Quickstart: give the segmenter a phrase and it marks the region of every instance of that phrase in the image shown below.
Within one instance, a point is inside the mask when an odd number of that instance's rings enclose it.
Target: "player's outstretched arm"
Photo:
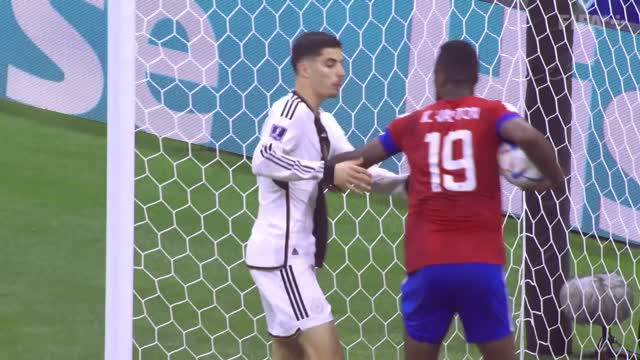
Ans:
[[[301,128],[301,123],[294,120],[277,117],[268,118],[259,143],[254,152],[252,162],[252,170],[255,176],[262,176],[281,181],[322,180],[327,184],[331,184],[343,190],[352,189],[358,191],[370,191],[371,175],[355,161],[346,162],[339,164],[301,159],[291,155],[294,150],[301,146],[306,146],[302,132],[309,129]]]
[[[367,169],[402,151],[401,147],[397,146],[402,142],[403,135],[407,133],[407,125],[411,125],[415,113],[413,113],[393,120],[383,134],[372,140],[359,149],[339,154],[335,158],[331,160],[336,163],[352,159],[362,159],[361,165]],[[384,176],[378,178],[379,185],[378,190],[383,193],[388,191],[392,194],[397,195],[406,196],[407,189],[408,177],[394,175],[398,177],[389,182],[390,178],[383,175]],[[386,170],[380,169],[375,171],[383,172]],[[395,133],[395,138],[391,134]],[[376,175],[382,175],[381,173]]]
[[[375,194],[406,197],[406,185],[407,175],[399,175],[374,165],[368,169],[372,177],[371,182],[370,191]],[[332,114],[323,111],[321,118],[330,136],[332,147],[332,159],[338,155],[353,152],[355,149],[346,136],[342,128]]]
[[[368,170],[371,175],[372,179],[369,191],[377,194],[403,197],[407,197],[407,187],[408,175],[399,175],[379,167],[376,164],[372,165],[370,164],[378,159],[378,162],[384,161],[388,157],[385,152],[383,156],[377,153],[371,154],[371,150],[365,151],[368,144],[363,148],[349,152],[345,152],[337,155],[330,160],[330,162],[340,164],[346,161],[355,161],[352,159],[360,159],[356,163]],[[371,142],[376,142],[379,140],[375,139]],[[366,155],[368,160],[363,160]]]
[[[254,154],[252,165],[253,175],[268,177],[272,179],[281,181],[322,180],[327,184],[331,184],[344,191],[348,189],[359,191],[370,191],[371,176],[366,169],[362,167],[359,160],[354,160],[343,162],[338,164],[331,162],[302,160],[285,154],[281,151],[277,145],[273,143],[259,145]]]
[[[379,138],[372,140],[361,148],[351,151],[338,154],[329,161],[337,166],[343,163],[353,161],[357,159],[359,165],[366,169],[383,161],[389,157]],[[372,172],[374,181],[369,190],[393,195],[406,196],[406,176],[396,175],[385,170],[376,167]]]
[[[385,160],[389,157],[379,138],[375,138],[360,148],[349,152],[345,152],[337,155],[331,159],[331,162],[336,163],[357,159],[362,159],[361,166],[365,168],[368,168]]]
[[[370,171],[373,177],[373,182],[372,191],[377,193],[386,194],[403,197],[407,196],[409,177],[408,175],[398,175],[384,169],[377,167],[378,164],[392,156],[400,150],[398,149],[390,149],[388,144],[384,147],[384,141],[389,142],[389,134],[385,133],[366,144],[360,151],[359,156],[363,159],[362,163],[364,167],[370,167]]]
[[[519,146],[550,183],[551,187],[558,189],[563,187],[565,183],[565,176],[563,171],[557,162],[555,150],[549,141],[545,138],[543,134],[534,128],[521,118],[506,121],[499,129],[500,133],[503,137]]]

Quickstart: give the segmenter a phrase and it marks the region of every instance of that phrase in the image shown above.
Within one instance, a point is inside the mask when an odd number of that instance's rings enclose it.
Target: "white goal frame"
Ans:
[[[107,7],[108,15],[108,44],[119,44],[119,46],[108,46],[107,110],[108,114],[107,135],[107,211],[106,234],[106,282],[105,305],[105,360],[132,360],[133,340],[133,266],[134,244],[135,118],[135,58],[136,54],[135,29],[136,0],[110,0]]]

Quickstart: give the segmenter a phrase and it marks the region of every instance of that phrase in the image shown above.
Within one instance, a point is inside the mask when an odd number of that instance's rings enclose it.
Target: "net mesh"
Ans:
[[[289,91],[294,79],[288,59],[291,41],[302,31],[326,29],[342,39],[347,74],[341,96],[322,105],[335,115],[356,148],[382,131],[392,118],[433,101],[432,68],[438,45],[449,39],[466,39],[478,45],[482,68],[477,94],[511,103],[523,112],[527,71],[525,43],[527,4],[479,1],[270,1],[180,1],[137,0],[137,103],[134,349],[136,359],[267,359],[270,343],[258,294],[243,262],[243,247],[248,238],[257,208],[257,187],[250,168],[250,156],[270,104]],[[637,252],[629,242],[599,241],[588,235],[640,242],[637,208],[640,198],[634,155],[640,144],[633,116],[639,105],[640,55],[635,32],[582,21],[575,24],[572,101],[573,121],[571,129],[572,178],[570,219],[564,228],[581,230],[569,236],[572,278],[617,272],[632,292],[638,293]],[[401,359],[404,332],[398,305],[400,285],[404,277],[402,262],[402,232],[406,203],[374,195],[333,195],[328,199],[332,233],[326,267],[318,273],[321,285],[329,299],[347,359]],[[525,358],[538,358],[534,351],[524,349],[523,252],[522,192],[503,182],[504,228],[507,257],[506,272],[518,351]],[[465,344],[463,327],[455,320],[441,350],[446,359],[479,359],[477,349]],[[633,303],[626,318],[613,321],[612,333],[627,349],[635,348],[638,307]],[[594,348],[601,336],[598,326],[576,324],[572,348],[575,354]],[[402,158],[394,158],[383,165],[394,171],[407,171]],[[605,312],[606,300],[594,302]],[[574,312],[587,307],[571,303]]]

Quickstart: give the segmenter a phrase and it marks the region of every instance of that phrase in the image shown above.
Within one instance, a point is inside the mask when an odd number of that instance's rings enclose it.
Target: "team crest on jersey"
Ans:
[[[288,130],[284,127],[276,124],[273,124],[270,133],[271,138],[272,138],[277,141],[281,141]]]

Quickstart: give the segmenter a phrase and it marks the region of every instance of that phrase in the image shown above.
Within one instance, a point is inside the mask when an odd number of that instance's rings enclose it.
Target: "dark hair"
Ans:
[[[447,82],[465,85],[474,85],[478,82],[479,62],[476,50],[470,43],[462,40],[451,40],[441,45],[439,54],[436,61],[435,67],[435,71],[442,73],[445,77]]]
[[[291,50],[291,65],[293,66],[294,72],[297,72],[297,66],[300,61],[306,57],[319,56],[324,48],[341,48],[342,45],[338,38],[333,35],[323,32],[306,32],[300,36],[295,40]]]

